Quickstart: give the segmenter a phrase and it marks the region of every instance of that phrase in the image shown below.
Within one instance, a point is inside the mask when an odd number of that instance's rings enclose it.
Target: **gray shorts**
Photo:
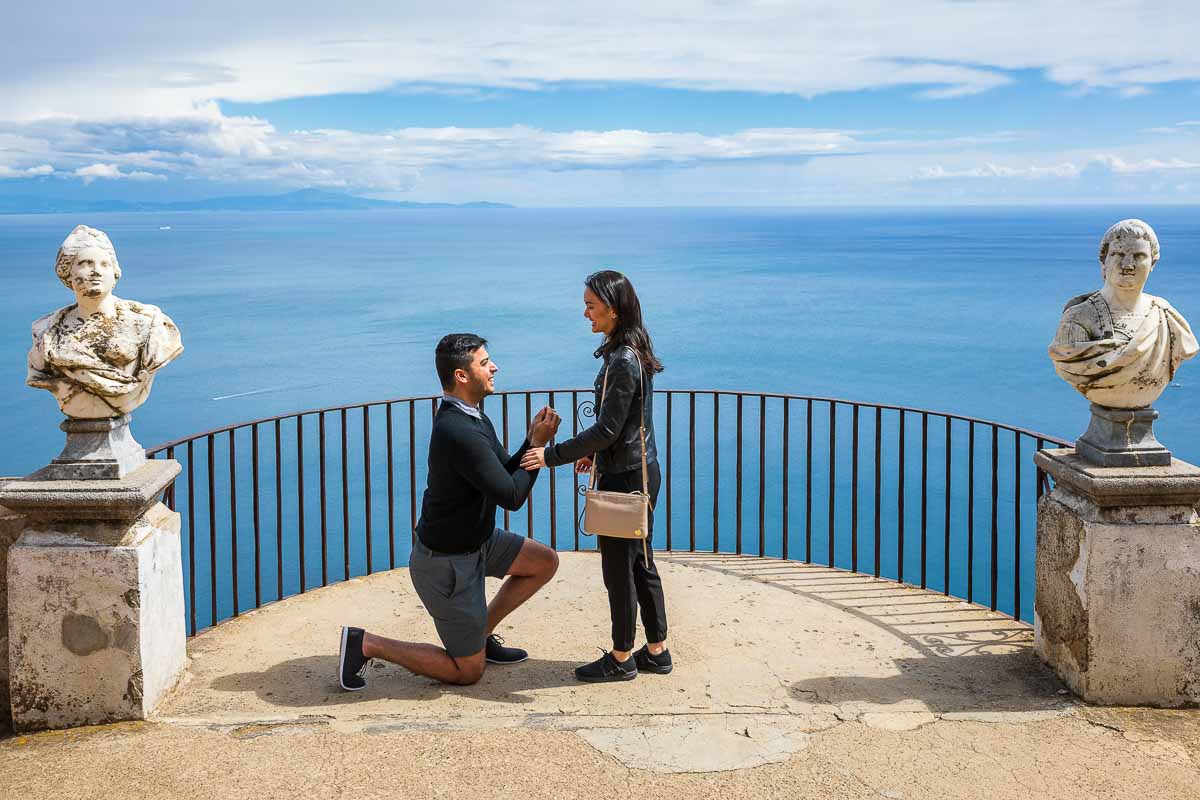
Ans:
[[[417,594],[434,621],[439,636],[447,652],[455,658],[473,655],[483,650],[487,620],[487,607],[484,583],[485,576],[504,578],[519,553],[525,538],[517,534],[497,528],[478,551],[462,554],[445,554],[430,549],[418,539],[414,544],[410,559],[410,576]]]

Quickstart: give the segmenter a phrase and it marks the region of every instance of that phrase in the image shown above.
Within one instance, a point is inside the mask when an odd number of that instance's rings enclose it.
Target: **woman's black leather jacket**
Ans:
[[[656,463],[657,457],[653,426],[653,372],[643,368],[639,371],[638,359],[631,347],[623,347],[607,355],[594,384],[597,412],[596,422],[573,438],[547,447],[545,451],[546,463],[551,467],[574,462],[581,457],[594,455],[594,468],[603,473],[619,473],[641,468],[641,461],[640,415],[638,403],[642,405],[646,434],[646,464]],[[602,404],[600,398],[607,367],[608,371],[607,390]]]

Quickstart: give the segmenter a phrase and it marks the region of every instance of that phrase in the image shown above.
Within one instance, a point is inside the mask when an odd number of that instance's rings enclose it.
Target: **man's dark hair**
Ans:
[[[454,372],[458,369],[468,369],[472,361],[473,353],[487,344],[486,340],[474,334],[466,333],[457,333],[444,336],[437,345],[435,359],[437,373],[443,389],[450,392],[454,387]]]

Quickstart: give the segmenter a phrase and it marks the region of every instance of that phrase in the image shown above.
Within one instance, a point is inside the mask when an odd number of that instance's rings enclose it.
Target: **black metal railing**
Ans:
[[[655,517],[657,549],[741,553],[818,563],[930,588],[1028,621],[1032,615],[1035,503],[1047,487],[1047,477],[1031,465],[1034,450],[1066,441],[1000,423],[926,410],[817,397],[725,391],[657,390],[654,410],[663,482]],[[182,518],[188,632],[192,634],[274,600],[407,563],[419,511],[429,430],[439,397],[397,399],[299,412],[216,429],[154,447],[148,455],[181,460],[184,471],[164,499]],[[579,531],[580,495],[557,484],[575,476],[561,468],[540,477],[523,511],[503,514],[503,525],[561,550],[594,550],[594,541]],[[537,406],[551,404],[565,417],[562,432],[578,433],[594,412],[590,389],[498,393],[484,403],[508,450],[520,445]]]

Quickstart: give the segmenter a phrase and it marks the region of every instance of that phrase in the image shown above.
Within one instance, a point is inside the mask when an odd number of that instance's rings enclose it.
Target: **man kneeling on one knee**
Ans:
[[[410,562],[410,574],[415,590],[433,619],[444,647],[390,639],[351,626],[342,629],[338,675],[341,688],[352,691],[365,688],[364,672],[371,658],[379,658],[446,683],[466,685],[479,681],[487,663],[515,663],[527,659],[526,651],[506,646],[493,632],[498,623],[546,584],[557,571],[558,555],[551,548],[495,526],[497,505],[514,512],[526,502],[537,475],[520,467],[526,449],[544,447],[555,435],[562,418],[548,406],[537,413],[525,441],[512,456],[506,454],[489,419],[479,407],[484,397],[495,392],[494,378],[497,368],[486,349],[486,340],[472,334],[445,335],[436,348],[436,368],[445,393],[434,420],[429,447],[428,480]],[[484,596],[485,575],[506,579],[489,604]]]

